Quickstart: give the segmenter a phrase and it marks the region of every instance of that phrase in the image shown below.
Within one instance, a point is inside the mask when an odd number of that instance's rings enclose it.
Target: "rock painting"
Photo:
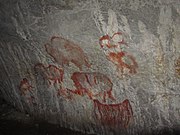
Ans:
[[[112,90],[113,84],[109,78],[105,75],[101,73],[97,72],[89,72],[91,73],[85,72],[75,72],[71,77],[71,78],[73,81],[76,88],[76,90],[72,91],[76,94],[82,95],[87,94],[91,100],[92,99],[98,97],[99,97],[104,101],[102,102],[106,102],[106,99],[109,98],[112,100],[115,100],[114,95],[113,97]]]
[[[117,66],[118,72],[119,70],[121,74],[124,74],[126,69],[129,70],[128,73],[133,74],[137,73],[137,70],[135,70],[139,67],[138,66],[137,62],[136,62],[134,57],[130,55],[125,52],[116,52],[118,53],[113,52],[109,52],[109,55],[108,53],[107,58]],[[129,62],[129,63],[127,62],[128,60]]]
[[[82,70],[83,65],[89,68],[90,66],[89,62],[87,57],[81,48],[76,44],[70,41],[59,36],[60,37],[54,37],[56,36],[52,37],[50,43],[45,44],[46,52],[52,57],[53,57],[56,62],[63,67],[66,65],[70,66],[69,65],[70,61],[72,63],[80,69],[78,70]]]
[[[108,12],[109,17],[108,20],[108,25],[104,22],[103,17],[101,14],[95,14],[96,18],[95,21],[98,27],[102,26],[101,27],[103,28],[98,28],[99,30],[101,29],[101,33],[105,34],[99,39],[99,43],[101,48],[109,61],[111,61],[117,68],[119,74],[120,72],[120,75],[130,73],[130,74],[134,74],[137,73],[138,64],[137,63],[135,59],[131,54],[124,51],[126,45],[127,46],[129,45],[125,42],[124,35],[123,33],[118,31],[119,28],[116,14],[115,13],[113,10],[109,9]],[[97,23],[101,23],[102,24],[97,24]]]
[[[25,98],[28,102],[34,104],[32,105],[36,105],[35,99],[32,91],[33,87],[32,86],[28,80],[27,78],[23,78],[20,82],[19,89],[21,93],[21,95],[25,97]]]
[[[67,88],[59,88],[58,91],[57,96],[60,96],[66,99],[71,100],[73,99],[73,94],[75,93],[71,92],[73,91]]]
[[[122,128],[127,128],[129,125],[133,117],[133,113],[132,108],[128,99],[127,99],[122,102],[123,103],[113,104],[105,104],[101,103],[97,100],[93,100],[94,104],[94,109],[96,118],[105,126],[108,126]]]
[[[45,44],[45,48],[47,53],[52,57],[56,63],[63,68],[66,66],[70,66],[70,63],[72,63],[79,68],[80,72],[75,72],[71,75],[71,79],[74,83],[75,89],[64,88],[62,84],[57,90],[57,95],[66,99],[71,100],[75,98],[75,95],[79,95],[81,97],[87,96],[89,100],[93,101],[94,109],[95,119],[99,121],[103,126],[117,127],[128,128],[129,124],[133,117],[133,113],[131,105],[128,99],[127,99],[122,102],[115,104],[108,104],[107,100],[116,101],[115,97],[112,93],[113,84],[109,78],[105,75],[99,72],[86,72],[82,71],[83,66],[90,68],[90,65],[87,57],[81,48],[76,44],[62,37],[58,36],[59,37],[55,36],[51,38],[49,43]],[[117,17],[114,11],[110,10],[108,12],[109,17],[108,20],[108,25],[106,25],[102,18],[102,15],[95,15],[97,19],[99,19],[96,23],[99,21],[101,22],[102,26],[101,31],[103,35],[99,40],[99,44],[104,53],[109,61],[110,61],[116,66],[118,71],[121,75],[126,74],[133,74],[137,73],[138,65],[134,57],[130,53],[125,51],[125,49],[128,45],[125,40],[125,37],[123,33],[118,31],[119,27],[118,26]],[[44,73],[44,78],[48,80],[52,84],[59,83],[63,83],[63,73],[64,75],[63,69],[60,69],[55,66],[51,65],[47,67],[40,63],[35,66],[35,70],[39,69]],[[101,25],[97,26],[101,27]]]
[[[127,47],[127,44],[122,36],[123,36],[123,33],[119,32],[115,33],[114,33],[112,37],[108,35],[106,35],[102,36],[99,40],[99,43],[102,49],[104,47],[111,48],[116,48],[120,45],[126,45]]]
[[[64,70],[61,68],[56,67],[58,66],[52,65],[48,65],[47,67],[42,64],[43,63],[39,63],[35,65],[34,68],[35,71],[40,70],[43,74],[44,79],[47,79],[49,83],[49,85],[52,85],[60,83],[63,81]]]
[[[25,95],[26,93],[31,91],[33,87],[32,87],[27,78],[23,78],[20,82],[19,89],[22,95]]]
[[[98,29],[103,36],[99,38],[99,44],[101,48],[106,56],[106,58],[110,61],[117,67],[118,75],[119,76],[126,74],[133,74],[137,73],[138,65],[136,61],[135,57],[125,50],[128,45],[126,41],[125,40],[125,34],[122,33],[124,32],[119,32],[119,28],[116,14],[113,10],[109,9],[108,12],[108,21],[107,25],[104,19],[100,9],[98,8],[94,10],[94,14],[93,18]],[[125,100],[121,103],[113,104],[108,104],[102,103],[98,100],[96,99],[92,101],[94,102],[94,109],[96,117],[103,125],[117,127],[124,127],[124,128],[128,127],[129,123],[133,116],[133,113],[132,108],[128,99]],[[129,30],[126,31],[129,32]]]

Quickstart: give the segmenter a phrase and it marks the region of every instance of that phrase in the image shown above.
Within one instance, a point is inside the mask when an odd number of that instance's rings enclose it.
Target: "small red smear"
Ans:
[[[32,87],[33,88],[30,84],[27,78],[23,78],[20,82],[19,88],[22,94],[23,94],[24,96],[27,91],[31,91]]]
[[[71,94],[73,94],[72,90],[71,90],[67,88],[62,88],[58,89],[57,97],[58,96],[60,96],[66,99],[71,100],[73,99],[73,95]]]

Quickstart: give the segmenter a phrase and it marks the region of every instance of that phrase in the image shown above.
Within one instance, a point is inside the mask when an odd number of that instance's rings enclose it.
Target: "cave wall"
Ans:
[[[15,0],[0,0],[0,66],[0,93],[5,99],[21,111],[30,113],[30,114],[44,119],[52,123],[56,123],[62,126],[88,133],[105,134],[118,134],[122,133],[127,134],[173,134],[175,130],[179,130],[180,122],[180,42],[179,33],[180,35],[180,2],[177,0],[152,0],[148,1],[140,0],[44,0],[25,0],[21,1]]]

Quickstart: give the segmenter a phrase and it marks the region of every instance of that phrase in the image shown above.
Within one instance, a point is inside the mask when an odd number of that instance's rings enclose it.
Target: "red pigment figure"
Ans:
[[[76,88],[76,90],[72,91],[74,93],[83,96],[86,94],[88,95],[90,99],[96,98],[97,97],[101,97],[103,100],[103,102],[106,102],[106,98],[108,97],[112,100],[115,100],[114,96],[112,94],[112,90],[113,84],[109,78],[103,74],[102,74],[98,72],[86,73],[88,72],[75,72],[71,77],[74,83],[74,85]]]
[[[71,62],[81,70],[83,65],[89,68],[90,66],[89,62],[88,64],[88,59],[86,55],[84,53],[82,49],[76,44],[68,40],[61,37],[58,37],[54,36],[53,38],[52,36],[50,43],[45,44],[46,51],[50,56],[54,58],[55,61],[63,67],[66,65],[69,65],[70,61]]]
[[[125,67],[127,69],[129,69],[129,73],[130,73],[134,74],[138,72],[135,70],[139,67],[138,66],[137,62],[136,62],[134,57],[130,55],[129,55],[125,52],[121,52],[113,53],[115,52],[110,52],[108,56],[107,56],[110,61],[111,61],[117,66],[118,70],[120,70],[123,75]],[[131,64],[126,63],[123,59],[124,57],[125,59],[125,57],[129,59],[131,62]]]
[[[47,79],[54,82],[55,83],[61,83],[63,81],[63,77],[64,73],[63,69],[57,68],[57,67],[53,65],[49,65],[47,68],[47,70],[48,74]],[[51,81],[50,84],[51,86]]]
[[[123,74],[125,69],[128,69],[130,74],[131,72],[132,74],[137,73],[136,69],[138,68],[138,65],[136,61],[135,62],[135,58],[126,52],[125,52],[120,49],[119,49],[119,46],[123,45],[127,45],[124,40],[123,37],[119,42],[118,40],[118,36],[120,36],[123,34],[120,32],[118,32],[112,35],[114,36],[110,37],[109,35],[106,35],[102,37],[99,39],[99,43],[101,47],[104,51],[108,59],[117,66],[117,69],[121,71],[121,74]],[[120,50],[118,50],[118,51],[114,49],[118,49]],[[115,39],[116,37],[116,41]]]
[[[61,83],[63,81],[63,77],[64,73],[63,69],[59,68],[54,65],[50,65],[46,67],[41,63],[39,63],[34,66],[35,72],[38,68],[39,69],[43,72],[44,77],[43,75],[44,79],[47,79],[50,85],[55,85],[53,84]]]
[[[120,36],[123,34],[120,32],[118,32],[112,35],[114,36],[110,37],[109,35],[105,35],[103,36],[99,39],[99,43],[102,49],[104,46],[105,46],[109,48],[114,48],[112,47],[116,48],[118,46],[124,44],[122,45],[127,45],[127,44],[124,40],[123,38],[121,41],[114,41],[114,39],[116,36]]]
[[[19,88],[23,96],[24,95],[25,95],[27,91],[31,91],[32,87],[33,88],[30,84],[28,80],[25,78],[23,78],[20,82]]]
[[[73,98],[72,95],[72,90],[65,88],[62,88],[58,89],[58,91],[57,96],[61,96],[67,99],[71,100]]]
[[[113,104],[105,104],[101,103],[97,100],[93,100],[94,104],[94,109],[96,118],[105,126],[118,127],[127,128],[131,120],[132,120],[133,114],[132,108],[128,99],[127,99],[122,102],[123,103]]]

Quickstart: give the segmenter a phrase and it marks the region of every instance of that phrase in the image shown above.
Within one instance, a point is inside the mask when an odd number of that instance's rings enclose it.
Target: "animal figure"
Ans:
[[[134,57],[128,53],[124,51],[124,47],[129,45],[125,42],[125,37],[123,33],[118,31],[119,28],[116,14],[115,13],[113,10],[109,9],[108,12],[109,17],[108,20],[108,24],[105,23],[103,19],[103,16],[98,12],[99,13],[95,13],[96,18],[95,20],[96,24],[99,28],[98,28],[103,35],[99,40],[99,44],[100,46],[107,58],[109,60],[115,65],[122,75],[123,74],[125,73],[125,70],[129,70],[129,73],[133,74],[138,72],[137,71],[138,65]],[[100,25],[102,28],[99,27]],[[97,21],[98,20],[100,21]]]
[[[97,100],[93,100],[94,104],[94,108],[96,119],[98,119],[104,126],[108,126],[121,128],[127,128],[133,116],[133,113],[132,108],[128,99],[127,99],[122,102],[123,103],[113,104],[104,104],[100,102]]]
[[[63,67],[66,65],[70,66],[69,65],[70,61],[71,62],[81,70],[83,65],[89,68],[90,66],[89,62],[87,57],[81,48],[76,44],[68,40],[61,37],[58,37],[54,36],[53,38],[52,36],[50,43],[45,44],[46,51],[50,56],[54,58],[55,61]]]
[[[136,68],[137,70],[138,66],[137,62],[136,62],[134,57],[130,55],[125,52],[120,52],[114,53],[116,52],[110,52],[108,56],[107,56],[109,60],[113,62],[117,67],[117,68],[121,73],[122,74],[123,74],[125,69],[128,69],[129,71],[129,73],[133,74],[137,73]],[[124,58],[128,59],[130,63],[127,62],[127,59],[125,62]]]
[[[54,84],[52,85],[63,82],[64,70],[61,68],[59,68],[54,65],[48,65],[47,67],[42,64],[43,63],[39,63],[35,65],[34,68],[35,71],[39,71],[42,72],[43,78],[48,80],[48,81],[50,85]]]
[[[103,36],[99,39],[99,43],[102,49],[103,48],[105,47],[105,46],[109,48],[116,48],[120,45],[126,45],[127,47],[127,43],[124,41],[123,34],[124,33],[118,32],[116,33],[114,33],[112,37],[109,35],[108,34]]]
[[[90,99],[93,99],[99,97],[103,99],[103,102],[106,102],[107,97],[111,99],[111,100],[115,100],[114,96],[112,94],[112,90],[113,84],[109,78],[105,75],[101,73],[97,72],[90,72],[92,73],[84,72],[75,72],[71,77],[74,83],[74,85],[76,88],[76,90],[72,91],[74,93],[82,96],[86,94],[88,95]]]

